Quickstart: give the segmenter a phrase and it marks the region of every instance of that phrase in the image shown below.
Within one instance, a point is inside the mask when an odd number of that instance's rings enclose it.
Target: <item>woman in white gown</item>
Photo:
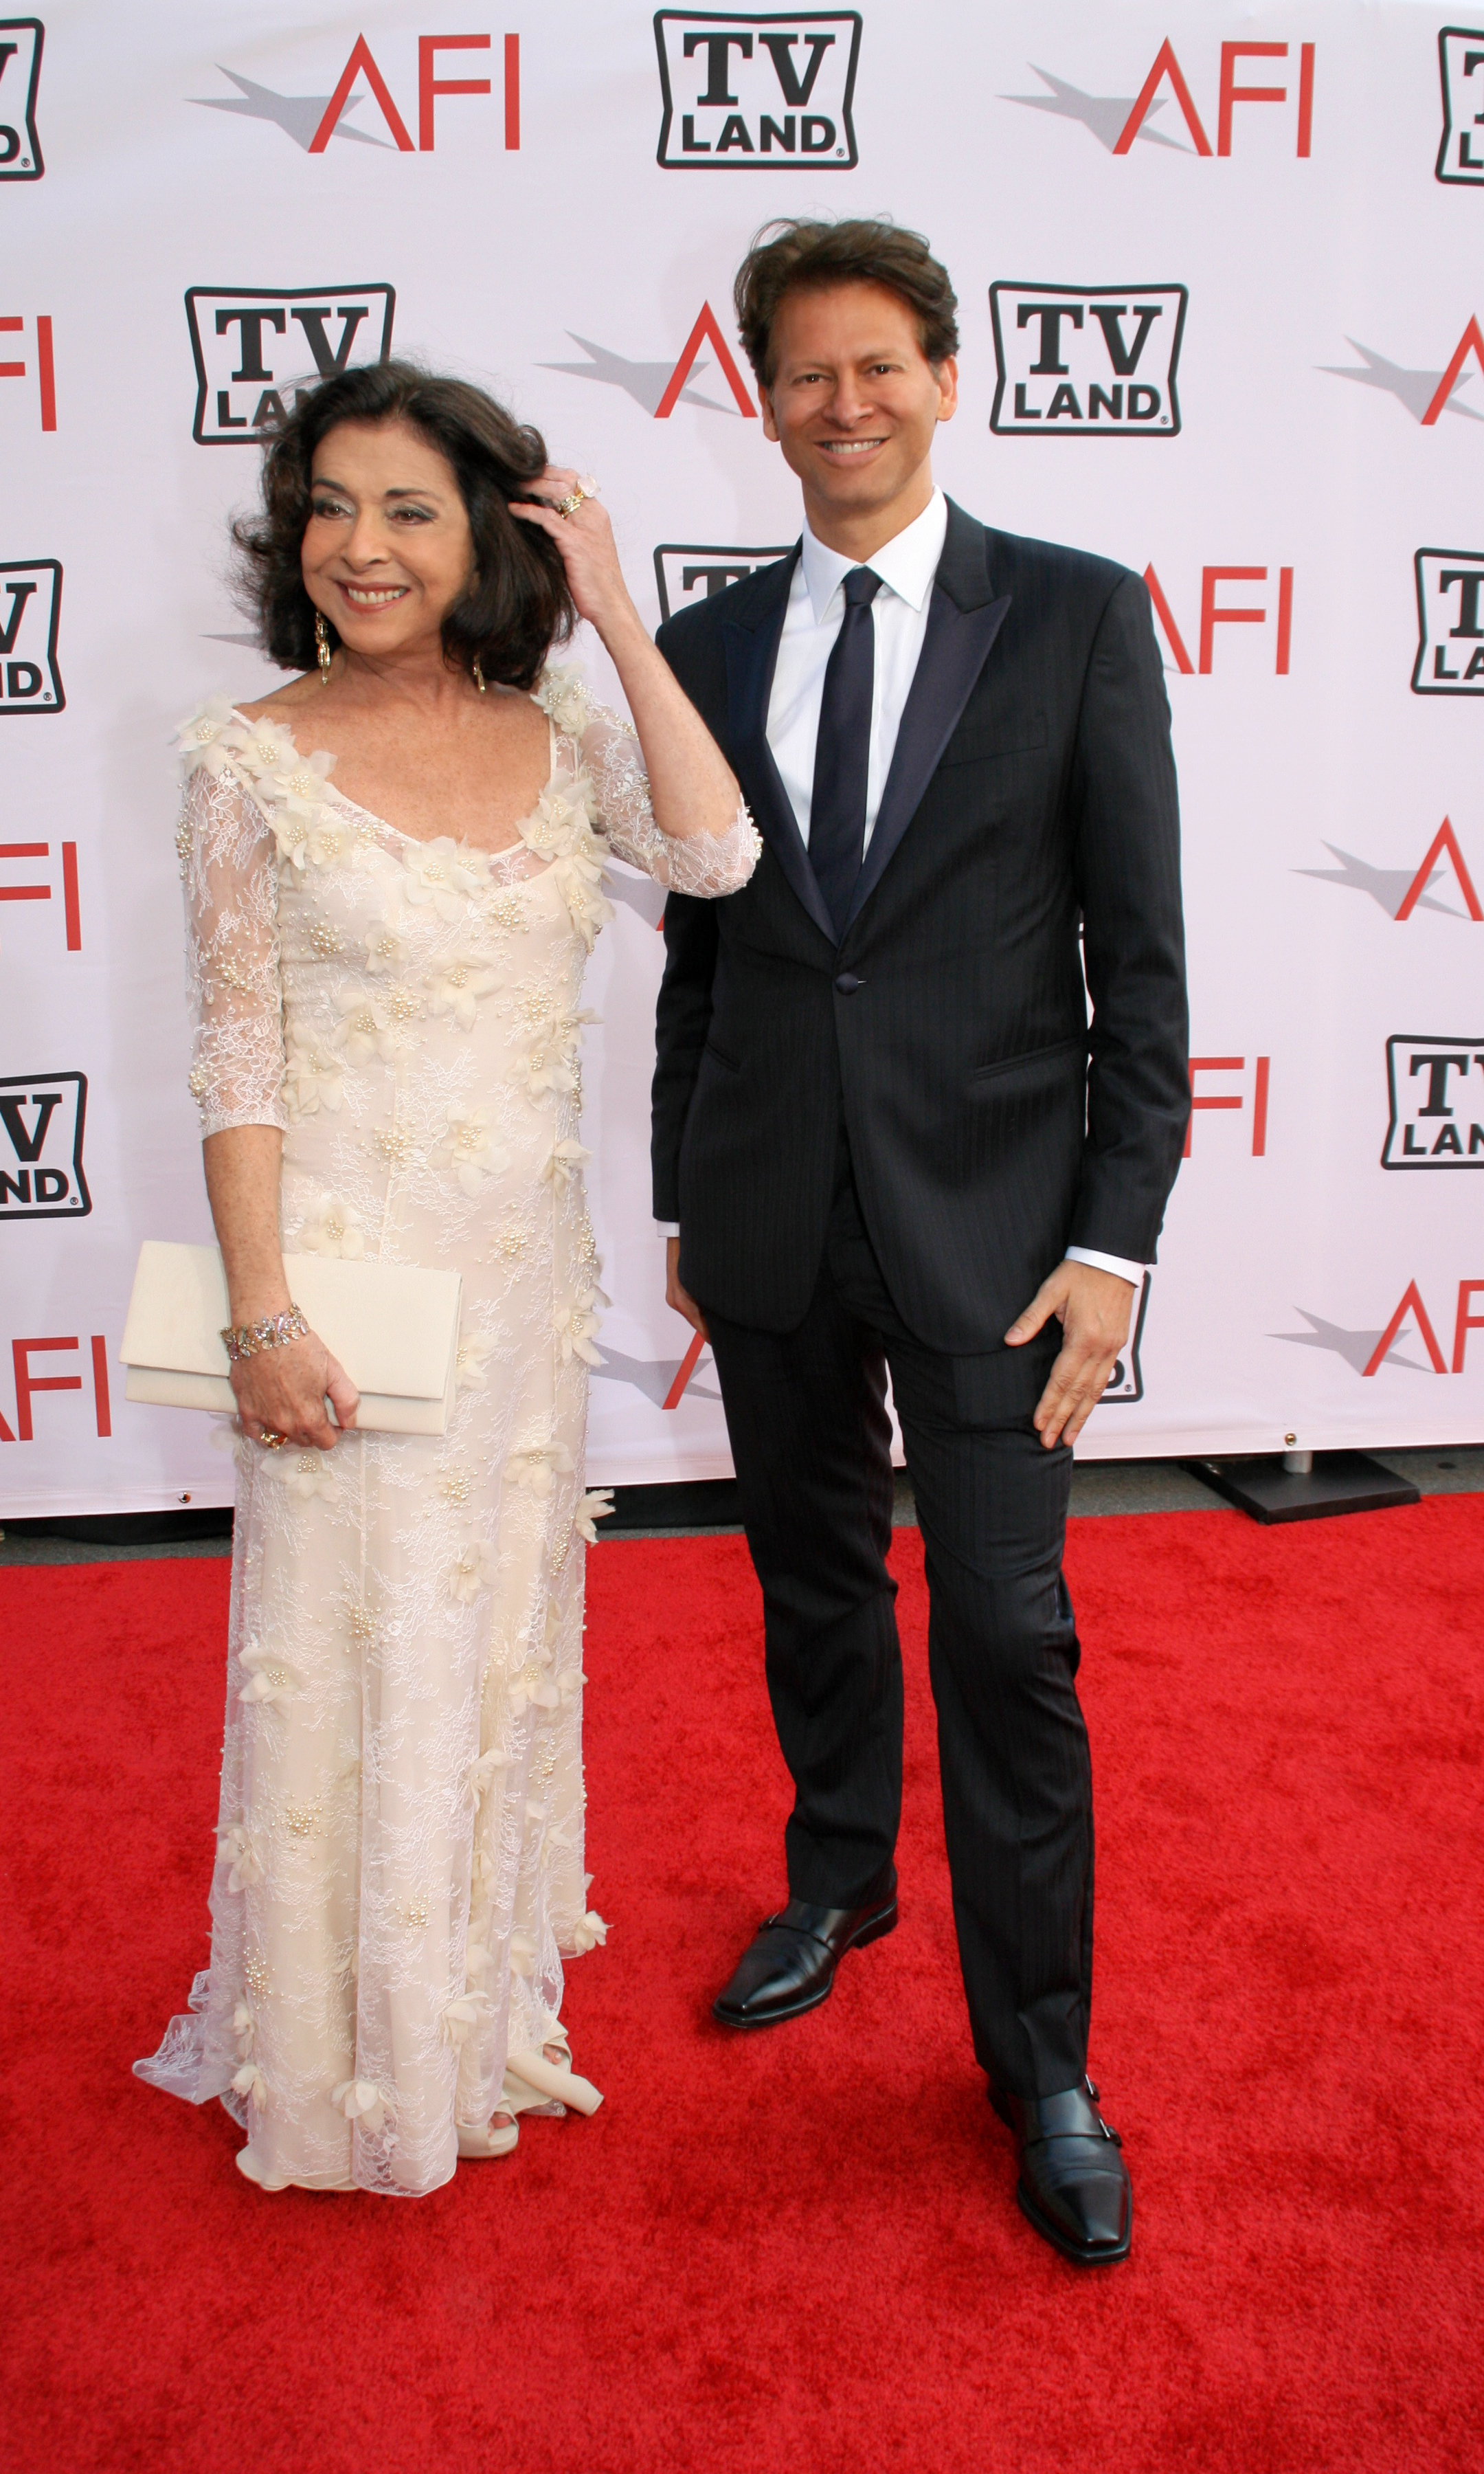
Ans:
[[[391,363],[343,375],[304,399],[266,454],[263,518],[236,534],[271,655],[305,674],[255,707],[213,703],[182,726],[181,857],[206,1176],[242,1353],[233,1367],[238,1467],[224,1758],[209,1963],[142,2077],[198,2102],[218,2096],[249,2134],[237,2162],[254,2183],[420,2195],[449,2179],[459,2157],[507,2153],[521,2111],[600,2101],[573,2070],[561,2017],[563,1958],[604,1938],[586,1893],[581,1744],[584,1551],[602,1503],[582,1492],[586,1393],[601,1294],[579,1143],[582,969],[608,910],[600,879],[610,850],[684,892],[721,895],[747,881],[760,848],[730,772],[637,619],[593,485],[546,469],[543,444],[475,389]],[[283,1251],[456,1269],[463,1280],[457,1408],[443,1436],[357,1433],[354,1388],[292,1306]],[[545,666],[576,609],[608,645],[638,732],[593,705],[576,673]]]

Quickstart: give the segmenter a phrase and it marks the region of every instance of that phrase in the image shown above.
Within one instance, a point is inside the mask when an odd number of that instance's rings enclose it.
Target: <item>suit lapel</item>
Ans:
[[[798,551],[791,557],[758,572],[722,627],[728,680],[729,718],[736,760],[752,800],[756,823],[798,899],[833,946],[836,942],[835,929],[813,874],[793,811],[767,740],[766,727],[772,682]]]
[[[949,501],[949,528],[931,597],[923,644],[901,721],[873,836],[851,903],[847,932],[874,889],[912,819],[973,689],[1010,607],[1010,595],[992,596],[985,530]]]

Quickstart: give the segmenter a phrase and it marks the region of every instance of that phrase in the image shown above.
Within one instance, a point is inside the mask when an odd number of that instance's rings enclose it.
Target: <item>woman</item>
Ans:
[[[586,957],[608,912],[599,878],[609,849],[685,892],[724,894],[747,881],[760,849],[731,773],[641,626],[591,483],[546,467],[543,442],[474,388],[395,362],[336,376],[304,400],[266,451],[263,518],[235,533],[270,656],[305,673],[255,706],[212,705],[182,727],[182,858],[206,1182],[229,1289],[239,1428],[227,1727],[210,1965],[142,2076],[197,2101],[218,2095],[249,2132],[237,2164],[256,2184],[424,2194],[451,2177],[457,2158],[508,2152],[522,2110],[600,2101],[573,2071],[561,2021],[562,1953],[588,1950],[606,1929],[586,1908],[580,1746],[583,1555],[599,1501],[581,1493],[586,1392],[600,1289],[581,1175],[578,1000]],[[457,1410],[442,1438],[357,1433],[355,1389],[293,1305],[282,1253],[299,1251],[457,1269],[464,1279]],[[618,670],[638,738],[545,660],[578,614],[595,626]]]

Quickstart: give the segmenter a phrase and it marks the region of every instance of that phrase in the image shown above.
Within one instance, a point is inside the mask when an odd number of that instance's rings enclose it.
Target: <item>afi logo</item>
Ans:
[[[0,1411],[0,1443],[32,1443],[35,1439],[35,1395],[84,1391],[82,1373],[45,1374],[33,1370],[32,1358],[46,1362],[57,1354],[81,1350],[78,1335],[19,1338],[12,1338],[11,1350],[14,1386],[14,1428]],[[112,1435],[106,1336],[90,1335],[90,1351],[94,1421],[97,1436],[106,1440]]]
[[[660,545],[653,552],[661,618],[666,622],[676,612],[717,594],[741,581],[756,570],[788,555],[789,546],[762,547],[705,545]]]
[[[1465,553],[1422,549],[1415,554],[1416,585],[1419,616],[1419,645],[1411,684],[1418,694],[1484,695],[1484,624],[1479,602],[1484,586],[1484,553]]]
[[[1443,99],[1443,133],[1435,174],[1437,181],[1447,184],[1484,184],[1484,32],[1444,28],[1439,36],[1440,66]]]
[[[990,424],[995,434],[1079,437],[1174,437],[1181,426],[1175,377],[1188,297],[1184,284],[1077,287],[996,281],[989,287],[998,381]]]
[[[1366,892],[1396,922],[1402,925],[1418,910],[1437,912],[1455,919],[1465,917],[1475,923],[1484,923],[1484,913],[1458,837],[1448,818],[1445,817],[1418,867],[1385,868],[1376,866],[1329,843],[1325,845],[1341,864],[1334,869],[1303,869],[1295,872]],[[1444,881],[1446,866],[1451,869],[1455,888],[1464,905],[1463,910],[1436,897]]]
[[[1210,675],[1214,667],[1216,629],[1221,625],[1273,624],[1275,675],[1289,674],[1293,607],[1294,569],[1279,567],[1277,599],[1271,611],[1267,603],[1234,605],[1219,597],[1227,587],[1265,585],[1271,570],[1265,566],[1208,566],[1201,570],[1198,661],[1193,662],[1170,601],[1152,564],[1143,572],[1157,620],[1166,639],[1177,671],[1183,675]]]
[[[44,35],[42,23],[34,17],[0,21],[0,181],[35,181],[43,176],[44,165],[36,129],[36,109]]]
[[[1271,1057],[1259,1055],[1253,1060],[1254,1070],[1250,1089],[1202,1089],[1197,1077],[1219,1076],[1224,1079],[1246,1075],[1247,1061],[1243,1056],[1191,1056],[1187,1061],[1192,1113],[1186,1128],[1183,1157],[1191,1158],[1195,1111],[1239,1112],[1251,1110],[1250,1154],[1254,1157],[1265,1157],[1271,1076]]]
[[[57,661],[57,651],[62,568],[58,560],[0,563],[0,716],[20,714],[53,714],[62,711],[65,700]]]
[[[1470,1332],[1484,1328],[1484,1315],[1473,1312],[1474,1300],[1484,1296],[1484,1278],[1459,1280],[1453,1324],[1451,1366],[1446,1359],[1417,1279],[1410,1280],[1384,1329],[1341,1326],[1303,1307],[1296,1309],[1310,1327],[1306,1332],[1272,1335],[1275,1339],[1337,1354],[1362,1378],[1374,1378],[1384,1366],[1426,1374],[1428,1369],[1416,1354],[1404,1354],[1402,1350],[1424,1348],[1433,1374],[1463,1374]]]
[[[1290,86],[1291,65],[1281,70],[1285,83],[1254,85],[1240,82],[1249,74],[1245,64],[1252,61],[1292,62],[1287,42],[1228,41],[1221,45],[1215,121],[1217,139],[1213,150],[1190,85],[1170,41],[1164,39],[1137,95],[1112,97],[1089,94],[1030,63],[1048,90],[1044,95],[1001,97],[1043,112],[1080,122],[1115,157],[1127,156],[1137,139],[1204,158],[1232,156],[1236,107],[1257,105],[1291,107],[1296,157],[1306,158],[1311,153],[1316,47],[1311,41],[1298,45],[1297,83]],[[1184,123],[1187,143],[1167,134],[1168,118],[1157,128],[1148,125],[1171,104]],[[1281,72],[1268,68],[1258,73],[1270,79]]]
[[[1144,1390],[1141,1367],[1141,1347],[1151,1286],[1151,1273],[1146,1268],[1130,1341],[1123,1354],[1114,1364],[1097,1405],[1118,1405],[1141,1400]]]
[[[359,36],[331,93],[308,96],[283,95],[225,67],[222,72],[239,91],[233,98],[191,98],[202,107],[275,124],[308,155],[323,154],[332,137],[407,153],[436,151],[436,104],[443,97],[491,96],[491,77],[440,77],[440,55],[451,52],[489,53],[492,43],[489,33],[419,36],[417,133],[416,144],[386,79],[364,36]],[[507,151],[517,151],[520,144],[519,35],[505,35],[503,45],[504,144]],[[388,134],[382,138],[350,124],[349,115],[365,104],[370,90]]]
[[[0,1221],[88,1215],[92,1207],[83,1169],[83,1143],[86,1092],[85,1076],[76,1072],[0,1079]]]
[[[1484,1168],[1484,1038],[1394,1035],[1386,1043],[1390,1117],[1380,1165],[1392,1170]]]
[[[55,432],[57,425],[53,322],[50,315],[39,315],[35,322],[36,337],[33,362],[27,359],[0,359],[0,379],[26,379],[34,367],[36,385],[36,405],[42,432]],[[21,316],[0,316],[0,335],[27,335],[27,321]]]
[[[373,283],[294,290],[190,288],[184,296],[199,385],[192,437],[200,444],[257,444],[287,418],[287,397],[348,368],[390,358],[395,295],[390,283]]]
[[[1424,369],[1396,364],[1353,338],[1346,339],[1360,357],[1363,366],[1319,365],[1325,373],[1393,395],[1422,426],[1434,426],[1444,411],[1474,421],[1484,417],[1470,404],[1455,400],[1477,373],[1467,365],[1472,358],[1484,371],[1484,332],[1476,316],[1471,316],[1446,368]]]
[[[708,302],[703,307],[677,361],[633,361],[568,329],[588,356],[586,362],[539,365],[554,371],[618,386],[656,419],[668,419],[679,402],[725,413],[729,407],[697,391],[689,381],[704,375],[711,365],[699,357],[704,345],[709,343],[738,410],[746,418],[757,418],[757,410],[735,359],[727,343]]]
[[[68,839],[59,845],[66,950],[72,953],[82,951],[77,843]],[[7,876],[0,876],[0,903],[50,901],[55,891],[48,868],[48,882],[18,882]],[[0,843],[0,865],[30,863],[30,874],[35,875],[34,862],[49,861],[51,845],[45,841]]]
[[[1447,1362],[1416,1279],[1409,1281],[1400,1300],[1361,1371],[1365,1377],[1374,1376],[1391,1354],[1395,1343],[1410,1323],[1417,1342],[1425,1347],[1434,1374],[1464,1374],[1469,1333],[1475,1329],[1484,1329],[1484,1314],[1473,1313],[1473,1300],[1484,1295],[1484,1279],[1463,1279],[1458,1283],[1451,1363]]]
[[[663,109],[657,159],[662,168],[782,170],[803,162],[820,169],[850,169],[858,161],[851,111],[862,20],[856,12],[760,16],[660,9],[654,17]]]

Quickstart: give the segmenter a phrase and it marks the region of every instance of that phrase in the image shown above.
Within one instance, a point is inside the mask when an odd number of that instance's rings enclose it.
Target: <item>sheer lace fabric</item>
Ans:
[[[579,1047],[582,969],[609,911],[600,879],[609,849],[673,886],[720,895],[746,882],[760,847],[744,811],[726,836],[678,841],[656,827],[635,739],[567,672],[547,672],[537,694],[551,723],[551,779],[512,850],[492,858],[447,838],[417,842],[335,793],[326,758],[301,756],[287,729],[212,705],[182,727],[181,860],[195,1039],[190,1079],[205,1132],[253,1123],[284,1129],[281,1223],[285,1249],[457,1268],[464,1278],[458,1409],[442,1438],[350,1435],[331,1452],[261,1449],[228,1430],[238,1482],[210,1963],[141,2076],[198,2102],[219,2096],[247,2129],[254,2178],[412,2195],[453,2174],[459,2123],[483,2124],[501,2102],[508,2060],[540,2050],[560,2022],[563,1959],[604,1939],[585,1876],[581,1748],[583,1566],[602,1501],[582,1492],[586,1387],[603,1297],[583,1191]]]

